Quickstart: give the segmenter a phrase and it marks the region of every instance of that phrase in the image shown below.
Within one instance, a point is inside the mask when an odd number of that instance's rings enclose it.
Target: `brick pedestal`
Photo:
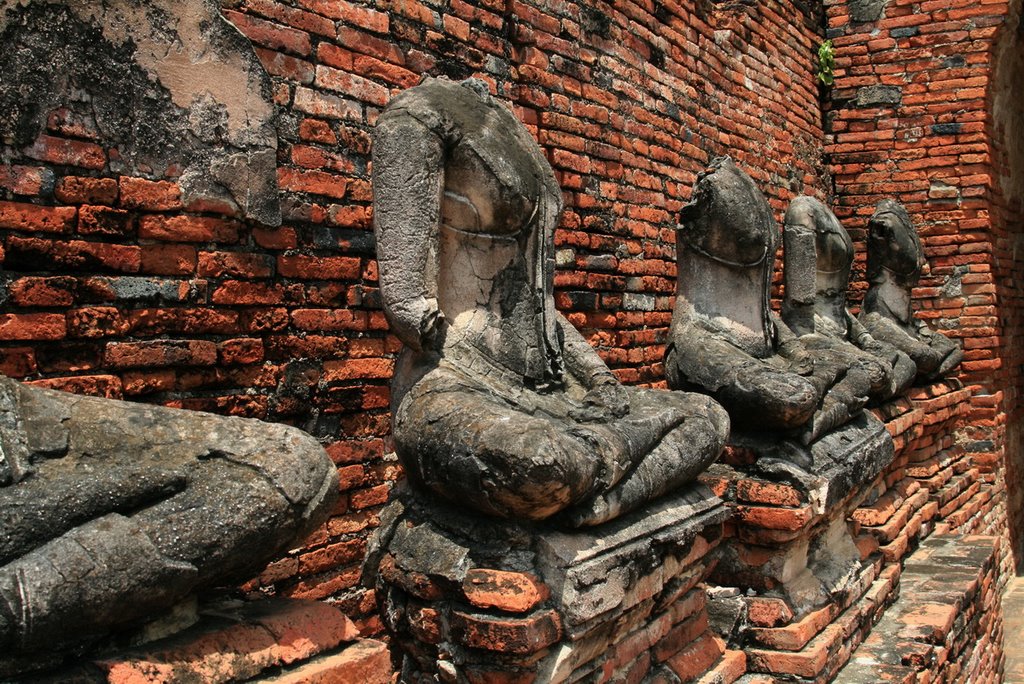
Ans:
[[[632,682],[660,672],[689,682],[714,669],[730,682],[743,673],[742,657],[723,658],[724,644],[709,631],[703,582],[713,568],[727,508],[705,486],[695,485],[619,520],[585,530],[567,530],[548,525],[521,525],[475,515],[404,492],[388,506],[367,560],[367,578],[372,577],[381,598],[384,621],[403,655],[404,681],[494,682],[562,682],[617,674]]]
[[[714,628],[737,648],[744,647],[749,672],[783,673],[815,679],[833,671],[831,654],[843,646],[854,624],[836,628],[838,616],[858,614],[855,622],[869,621],[884,605],[894,580],[882,574],[882,561],[863,557],[847,519],[871,491],[894,456],[893,446],[882,422],[867,414],[816,442],[809,450],[812,463],[800,468],[784,458],[786,444],[745,446],[741,435],[722,461],[711,468],[702,479],[724,498],[735,514],[722,545],[721,559],[711,577]]]

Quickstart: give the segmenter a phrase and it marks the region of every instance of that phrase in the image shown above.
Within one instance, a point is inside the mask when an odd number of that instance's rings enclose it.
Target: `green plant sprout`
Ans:
[[[819,47],[817,52],[818,64],[817,78],[825,85],[830,86],[834,84],[834,72],[835,60],[833,44],[831,40],[825,40]]]

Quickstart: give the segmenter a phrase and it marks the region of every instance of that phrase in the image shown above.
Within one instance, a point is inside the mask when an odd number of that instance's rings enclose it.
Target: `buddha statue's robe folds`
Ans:
[[[577,330],[554,308],[554,231],[562,212],[561,190],[539,146],[507,107],[489,95],[483,82],[428,79],[396,97],[379,116],[374,136],[373,163],[374,220],[383,306],[393,332],[404,342],[392,384],[394,446],[413,486],[484,514],[536,521],[556,515],[571,525],[602,523],[693,480],[720,454],[730,425],[724,409],[704,395],[624,387]]]

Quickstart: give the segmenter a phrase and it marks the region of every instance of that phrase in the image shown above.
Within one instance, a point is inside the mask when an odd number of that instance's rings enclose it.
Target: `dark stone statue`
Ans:
[[[666,374],[670,388],[706,392],[726,406],[734,425],[742,430],[782,432],[797,437],[805,446],[858,414],[866,403],[872,382],[867,370],[823,349],[810,349],[770,310],[769,297],[778,229],[769,205],[753,180],[727,157],[715,159],[710,168],[699,176],[690,201],[682,210],[678,238],[678,282],[676,302],[666,359]]]
[[[960,362],[963,355],[959,345],[942,334],[930,330],[924,322],[914,317],[911,301],[911,290],[917,283],[926,264],[921,243],[907,211],[899,202],[887,199],[879,202],[869,222],[867,276],[869,284],[859,319],[875,339],[892,345],[908,355],[917,366],[917,377],[921,380],[935,379],[951,372]]]
[[[288,426],[44,390],[0,377],[0,679],[18,666],[10,660],[88,643],[109,632],[159,615],[200,590],[246,580],[325,520],[336,496],[337,478],[334,466],[314,438]]]
[[[853,243],[846,231],[830,209],[817,199],[809,196],[801,196],[794,199],[787,210],[783,232],[784,246],[784,297],[782,307],[782,319],[806,348],[828,352],[844,359],[847,365],[860,367],[871,380],[871,397],[884,400],[907,389],[913,381],[917,368],[909,357],[892,345],[875,340],[866,329],[848,310],[846,298],[849,276],[853,261]]]
[[[394,331],[404,343],[392,385],[394,445],[413,485],[483,513],[507,518],[540,520],[558,514],[569,524],[596,524],[618,516],[693,479],[719,455],[730,426],[724,410],[705,396],[623,387],[576,329],[555,310],[552,293],[554,261],[553,236],[562,208],[560,187],[536,142],[507,108],[490,96],[482,82],[430,79],[394,98],[377,121],[373,154],[374,217],[384,310]]]

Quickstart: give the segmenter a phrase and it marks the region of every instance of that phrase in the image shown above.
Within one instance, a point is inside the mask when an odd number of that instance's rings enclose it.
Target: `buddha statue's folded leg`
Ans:
[[[869,313],[861,318],[862,323],[876,340],[892,345],[909,356],[916,366],[918,375],[924,377],[931,376],[943,363],[944,353],[932,348],[927,342],[916,338],[894,321],[877,313]]]
[[[931,330],[924,323],[919,321],[918,326],[920,339],[928,344],[929,348],[941,357],[935,369],[929,377],[934,378],[942,377],[954,369],[963,360],[963,351],[958,343],[941,333]]]
[[[411,480],[454,502],[491,515],[513,518],[542,519],[611,487],[660,441],[661,437],[683,421],[687,414],[668,402],[630,420],[579,423],[569,417],[573,404],[563,395],[538,395],[525,391],[515,402],[445,371],[437,370],[408,391],[395,413],[393,431],[396,450]],[[535,400],[547,404],[542,408],[528,405]]]
[[[641,415],[669,403],[687,414],[681,423],[665,433],[651,451],[647,454],[610,490],[597,494],[565,512],[562,517],[570,524],[578,526],[595,525],[612,519],[630,511],[693,480],[718,458],[728,437],[730,424],[728,415],[722,407],[706,396],[694,393],[672,392],[631,388],[630,413],[620,421],[615,421],[609,426],[614,428],[621,423],[628,422],[631,415]]]
[[[777,430],[789,430],[798,428],[810,419],[822,394],[807,379],[788,369],[784,363],[774,364],[758,358],[696,326],[688,326],[679,334],[674,334],[673,341],[666,358],[666,373],[670,387],[674,389],[706,392],[728,409],[734,427]]]
[[[856,364],[867,374],[870,385],[869,391],[872,396],[882,396],[889,392],[893,381],[893,372],[891,364],[860,349],[848,341],[819,334],[811,334],[800,337],[800,341],[818,365],[825,355],[832,358],[827,361],[836,367],[826,384],[830,386],[835,383],[835,379],[842,373],[842,369]]]
[[[61,443],[63,447],[34,462],[34,472],[22,482],[0,490],[0,528],[7,536],[0,559],[0,624],[0,639],[29,649],[130,623],[171,605],[193,591],[219,582],[244,580],[325,516],[337,489],[334,467],[312,437],[284,426],[21,387],[21,427],[26,444]]]
[[[815,361],[815,375],[821,378],[831,378],[833,384],[826,391],[819,407],[810,421],[800,433],[800,441],[806,446],[828,432],[846,423],[866,405],[872,384],[868,363],[857,361],[848,366],[844,359],[837,357],[831,360],[820,358]]]

